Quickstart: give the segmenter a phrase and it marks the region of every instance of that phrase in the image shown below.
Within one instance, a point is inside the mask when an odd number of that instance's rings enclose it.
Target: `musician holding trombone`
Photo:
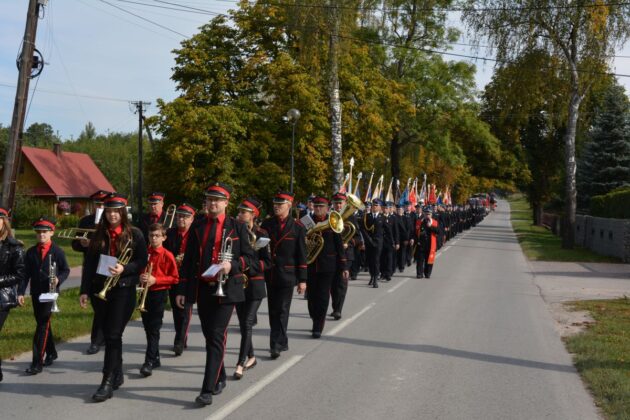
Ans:
[[[82,275],[80,302],[82,308],[86,308],[89,296],[95,293],[101,298],[96,300],[94,309],[98,316],[102,316],[104,320],[103,329],[105,337],[105,351],[102,383],[92,398],[95,402],[102,402],[112,397],[114,391],[124,383],[122,364],[122,337],[124,330],[134,311],[136,300],[136,286],[139,282],[139,276],[147,264],[148,256],[145,240],[140,230],[132,226],[128,218],[126,197],[118,193],[111,193],[104,200],[105,210],[103,220],[97,229],[86,254],[85,265]],[[106,256],[114,256],[117,260],[115,264],[108,263],[106,267],[98,270],[100,260],[106,261]],[[109,275],[104,275],[103,270]]]
[[[255,257],[245,225],[226,215],[226,211],[232,190],[231,186],[218,182],[206,188],[205,192],[208,214],[206,218],[199,221],[191,228],[180,272],[180,294],[177,298],[177,304],[181,309],[186,304],[196,303],[203,333],[206,341],[206,358],[204,378],[200,393],[195,401],[202,406],[212,404],[212,396],[220,394],[226,385],[226,376],[224,364],[225,345],[228,325],[236,303],[244,301],[243,273]]]
[[[157,223],[165,225],[165,220],[167,215],[165,211],[163,211],[165,194],[161,192],[153,192],[148,195],[147,200],[149,208],[147,213],[141,214],[138,221],[139,221],[138,227],[139,227],[148,245],[148,230],[150,225]],[[171,226],[167,226],[167,228]]]
[[[42,216],[32,224],[36,235],[37,244],[27,250],[24,261],[25,265],[25,276],[20,285],[18,292],[18,301],[20,305],[24,305],[24,295],[29,284],[35,319],[37,324],[33,339],[33,352],[32,363],[24,372],[28,375],[35,375],[41,372],[43,367],[52,365],[57,358],[57,353],[54,343],[51,325],[51,313],[56,302],[52,301],[42,302],[39,297],[45,293],[58,293],[59,287],[68,276],[70,271],[64,251],[52,241],[56,223],[55,219]]]

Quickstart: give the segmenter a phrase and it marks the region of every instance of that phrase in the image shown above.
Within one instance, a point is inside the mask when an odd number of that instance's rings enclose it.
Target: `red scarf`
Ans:
[[[108,231],[110,239],[110,249],[109,251],[111,256],[115,256],[117,252],[117,246],[118,238],[122,233],[123,230],[122,225],[119,225],[115,228],[109,228]]]

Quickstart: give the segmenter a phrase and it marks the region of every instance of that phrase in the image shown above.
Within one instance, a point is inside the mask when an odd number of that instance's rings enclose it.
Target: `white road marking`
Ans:
[[[393,292],[403,285],[408,281],[410,280],[410,278],[406,278],[402,280],[397,284],[387,291],[387,293],[391,293]]]
[[[330,336],[334,336],[343,329],[370,309],[376,305],[376,302],[372,302],[367,306],[357,313],[351,317],[342,322],[323,336],[323,337]]]

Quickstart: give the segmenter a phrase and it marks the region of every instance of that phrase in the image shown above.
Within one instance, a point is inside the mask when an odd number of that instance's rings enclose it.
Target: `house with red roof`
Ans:
[[[114,188],[96,165],[90,156],[84,153],[68,152],[62,151],[62,144],[53,144],[53,150],[30,147],[22,147],[21,162],[17,179],[17,190],[19,194],[45,200],[50,203],[56,214],[60,202],[67,202],[76,213],[82,214],[93,205],[88,197],[98,190],[114,191]]]

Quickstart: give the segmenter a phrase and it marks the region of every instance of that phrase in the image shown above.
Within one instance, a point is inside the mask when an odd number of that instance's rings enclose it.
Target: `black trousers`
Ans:
[[[370,275],[373,278],[378,278],[380,271],[380,263],[382,250],[382,246],[376,246],[366,245],[365,255],[366,261],[367,261]]]
[[[307,281],[308,299],[308,308],[309,314],[313,322],[313,332],[322,332],[324,326],[330,299],[331,288],[335,274],[334,272],[328,273],[319,273],[309,272]]]
[[[51,310],[54,302],[39,303],[38,296],[33,296],[32,300],[35,320],[36,320],[36,327],[33,339],[33,351],[32,364],[40,366],[43,364],[44,356],[46,355],[57,355],[54,343],[53,334],[51,324]]]
[[[351,263],[350,272],[350,274],[352,278],[356,278],[361,270],[362,266],[362,256],[363,252],[358,249],[359,248],[355,246],[352,250],[353,255],[353,259]]]
[[[163,318],[168,291],[166,290],[161,290],[157,291],[149,291],[146,299],[145,306],[146,312],[142,312],[141,315],[147,341],[147,346],[145,354],[145,363],[154,363],[159,362],[160,358],[159,353],[160,330],[163,324]]]
[[[192,313],[192,304],[185,304],[183,309],[179,308],[176,303],[176,297],[178,293],[176,288],[169,289],[169,299],[172,310],[175,333],[174,344],[181,344],[186,345],[190,321]]]
[[[5,322],[8,316],[9,312],[9,310],[3,310],[5,311],[0,311],[0,333]],[[1,358],[0,360],[0,369],[1,367]]]
[[[105,339],[104,335],[103,328],[104,321],[102,312],[97,312],[95,308],[95,301],[100,301],[100,299],[92,294],[89,296],[90,298],[91,305],[94,311],[93,316],[92,326],[91,333],[91,344],[101,346],[105,344]]]
[[[268,287],[267,294],[270,328],[270,349],[279,351],[288,350],[288,341],[287,332],[289,315],[293,294],[294,286],[287,287]]]
[[[232,303],[221,303],[222,298],[217,297],[212,295],[212,288],[205,283],[200,283],[198,295],[197,307],[203,333],[205,338],[206,354],[206,360],[203,384],[202,383],[201,393],[207,393],[213,390],[218,382],[224,382],[226,378],[224,363],[224,357],[227,338],[227,330],[235,305]]]
[[[104,319],[103,328],[105,339],[105,348],[103,374],[108,375],[116,373],[122,373],[122,337],[124,330],[134,311],[136,302],[136,290],[135,285],[128,287],[115,287],[106,295],[107,301],[97,299],[94,301],[95,305],[95,312]]]
[[[402,271],[404,270],[406,263],[407,250],[407,246],[402,243],[401,243],[399,248],[396,252],[396,265],[399,270]]]
[[[395,252],[393,245],[384,245],[382,251],[381,255],[380,268],[380,273],[382,277],[387,278],[391,278],[394,270]]]
[[[405,258],[405,262],[406,266],[410,266],[412,264],[413,258],[413,248],[414,248],[411,244],[411,242],[409,242],[405,247],[405,251],[406,253]]]
[[[343,278],[342,271],[335,274],[331,288],[332,308],[333,312],[337,312],[341,313],[343,308],[348,288],[348,280]]]
[[[236,310],[239,322],[241,336],[240,349],[237,364],[245,367],[245,365],[247,358],[254,358],[254,350],[252,340],[252,331],[257,312],[263,299],[256,299],[254,300],[248,300],[236,304]]]
[[[416,267],[417,275],[422,275],[427,278],[430,278],[432,272],[433,264],[428,263],[429,254],[427,253],[421,252],[417,260],[417,265]]]

